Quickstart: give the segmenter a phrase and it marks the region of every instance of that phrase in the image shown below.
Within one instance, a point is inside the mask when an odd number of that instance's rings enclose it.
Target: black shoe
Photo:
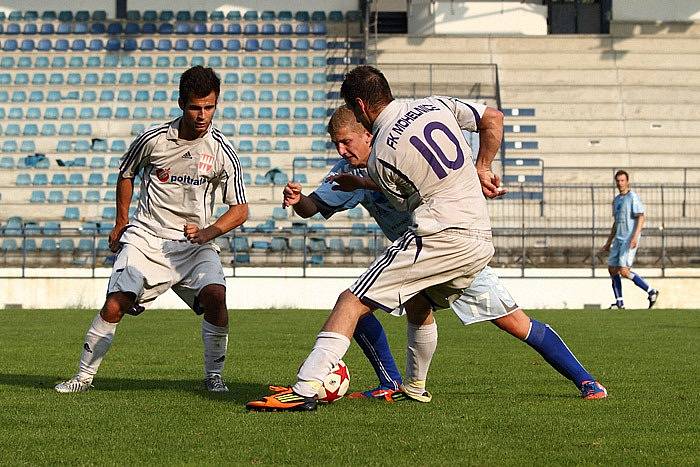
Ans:
[[[611,310],[616,309],[623,310],[625,309],[624,305],[620,305],[617,303],[612,303],[608,309]]]
[[[653,290],[649,292],[648,297],[649,304],[648,309],[651,309],[655,304],[657,300],[659,295],[659,291],[655,289],[653,289]]]

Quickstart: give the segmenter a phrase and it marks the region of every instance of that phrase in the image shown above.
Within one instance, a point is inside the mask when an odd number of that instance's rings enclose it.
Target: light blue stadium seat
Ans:
[[[159,39],[157,43],[156,49],[159,51],[170,51],[172,48],[172,43],[170,39]]]
[[[259,101],[262,102],[269,102],[273,101],[273,91],[268,89],[264,89],[259,92]]]
[[[252,166],[252,161],[251,157],[247,156],[243,156],[239,158],[239,161],[241,168],[251,168]]]
[[[263,39],[260,43],[260,50],[265,51],[274,51],[275,49],[275,41],[272,39]]]
[[[296,90],[294,94],[294,101],[297,102],[305,102],[309,101],[309,96],[308,91],[304,90]]]
[[[244,136],[252,136],[254,133],[253,125],[249,123],[243,123],[239,125],[239,135]]]
[[[104,195],[103,197],[103,201],[112,202],[116,201],[116,191],[114,190],[107,190]]]
[[[325,135],[327,130],[326,125],[320,123],[316,123],[312,125],[311,134],[315,136],[323,136]]]
[[[74,240],[70,238],[64,238],[59,240],[58,249],[61,253],[69,254],[73,252],[75,248]],[[66,212],[63,219],[70,220],[74,220],[78,218],[72,218],[75,214],[72,210],[69,214],[68,209],[76,209],[78,208],[66,208]]]
[[[45,203],[46,201],[46,196],[44,191],[42,190],[34,190],[31,192],[30,199],[30,203]]]
[[[50,239],[46,238],[41,240],[40,246],[40,250],[44,252],[51,253],[58,251],[58,247],[55,239]],[[58,235],[57,231],[54,235]]]
[[[74,158],[72,162],[72,167],[86,168],[87,164],[86,157],[84,156],[79,156],[75,158]]]
[[[261,169],[266,169],[271,167],[271,161],[269,157],[265,156],[261,156],[256,158],[256,168]]]
[[[255,118],[255,112],[254,108],[249,106],[246,106],[241,108],[240,113],[240,118],[243,119],[251,119]]]
[[[293,118],[295,119],[299,119],[304,120],[308,119],[308,109],[305,107],[295,107],[294,110]]]
[[[240,140],[238,143],[238,147],[240,151],[246,153],[253,152],[254,147],[252,141],[248,140]]]
[[[97,186],[103,185],[104,183],[104,179],[102,174],[100,173],[90,173],[88,179],[88,185]]]
[[[22,108],[18,107],[14,107],[9,109],[8,118],[11,120],[20,120],[24,118],[24,111]],[[17,131],[17,134],[19,134],[19,131]]]
[[[65,174],[63,173],[56,173],[52,175],[51,181],[51,185],[54,186],[60,186],[67,185],[67,179]]]
[[[101,169],[105,168],[106,164],[106,159],[102,156],[93,156],[91,159],[89,167],[92,169]]]
[[[234,107],[225,107],[223,110],[223,118],[229,120],[235,119],[237,114],[236,108]]]
[[[250,174],[248,173],[243,173],[242,176],[242,178],[244,185],[251,185],[252,183],[252,179]]]
[[[272,181],[274,185],[276,185],[280,186],[285,185],[288,183],[289,179],[286,173],[282,172],[276,172],[273,176]]]
[[[48,185],[48,178],[47,174],[43,173],[37,173],[39,174],[35,174],[32,180],[32,185],[37,186],[44,186]]]
[[[100,200],[100,192],[97,190],[87,190],[85,194],[85,202],[88,203],[98,203]]]
[[[68,184],[71,185],[84,185],[84,181],[83,174],[81,173],[71,173],[69,176],[68,180]]]
[[[307,136],[308,134],[308,126],[304,123],[295,123],[293,129],[293,134],[296,136]]]
[[[77,152],[86,152],[90,151],[91,147],[90,141],[86,140],[76,140],[75,143],[74,150]]]
[[[38,127],[36,124],[26,124],[24,127],[23,131],[23,135],[26,136],[37,136],[39,132]]]
[[[108,166],[111,170],[113,168],[117,168],[120,166],[121,160],[119,156],[114,156],[110,158]]]
[[[48,203],[55,204],[62,203],[63,201],[63,191],[59,190],[52,190],[49,192],[48,199]]]
[[[327,96],[325,91],[319,89],[315,89],[312,94],[312,101],[317,102],[321,101],[325,101]]]
[[[291,40],[289,39],[280,39],[277,44],[277,47],[279,51],[291,51],[293,48],[293,44]]]
[[[258,140],[255,147],[255,151],[258,152],[268,153],[272,151],[272,145],[270,141],[268,140]]]
[[[166,91],[160,90],[158,90],[153,93],[153,101],[159,102],[162,101],[166,101],[167,99],[167,95]]]
[[[18,148],[17,142],[13,140],[7,140],[3,142],[2,148],[2,152],[8,153],[17,152]]]
[[[105,220],[114,220],[116,217],[116,208],[113,206],[107,206],[103,208],[101,218]]]
[[[314,68],[325,67],[327,64],[326,58],[322,56],[314,56],[312,60],[312,65]]]
[[[52,123],[46,123],[42,125],[42,127],[40,133],[43,136],[52,136],[56,135],[56,128],[54,124]]]
[[[79,119],[84,120],[91,120],[96,117],[95,116],[94,109],[90,107],[82,107],[79,113]]]
[[[26,102],[27,100],[27,95],[25,91],[13,91],[12,96],[12,102],[17,103]]]
[[[240,97],[242,101],[247,102],[255,101],[255,94],[254,90],[246,89],[241,93]]]
[[[269,184],[270,183],[268,179],[263,175],[258,174],[255,178],[254,184],[258,186],[265,186]]]
[[[27,109],[26,118],[28,120],[37,120],[41,118],[41,110],[37,107],[31,107]]]
[[[325,141],[319,140],[314,140],[313,142],[312,140],[311,151],[314,152],[325,152],[326,150],[326,145]]]
[[[116,119],[128,119],[130,118],[129,113],[129,109],[126,107],[117,107],[115,111],[114,116]]]
[[[91,124],[87,123],[82,123],[78,125],[76,134],[80,136],[91,136],[92,134],[92,128]]]
[[[221,129],[222,133],[226,136],[235,136],[236,132],[235,131],[235,125],[231,123],[225,123],[221,125]]]
[[[5,136],[19,136],[21,132],[20,127],[18,124],[8,124],[5,129]]]
[[[290,133],[290,129],[289,125],[285,123],[280,123],[282,124],[277,124],[275,127],[275,135],[278,136],[288,136]]]
[[[117,173],[112,173],[108,174],[106,182],[108,186],[116,186],[118,179],[119,174]]]
[[[283,23],[279,25],[278,30],[278,34],[281,35],[291,35],[293,32],[293,27],[288,23]]]
[[[71,106],[68,106],[64,107],[61,113],[61,118],[67,120],[72,120],[77,118],[77,110],[75,107]]]
[[[275,143],[274,148],[273,150],[277,152],[288,152],[290,149],[290,145],[289,141],[285,140],[277,140]]]
[[[36,146],[34,141],[30,140],[25,140],[21,142],[20,148],[20,152],[28,153],[32,153],[36,152]]]
[[[205,40],[203,39],[196,39],[192,41],[191,45],[191,49],[194,51],[203,51],[207,49],[207,45]],[[202,63],[198,65],[203,65],[203,63]]]
[[[11,156],[4,156],[0,157],[0,169],[14,169],[14,158]]]
[[[136,123],[131,126],[131,129],[130,134],[133,136],[137,136],[144,132],[145,128],[145,125],[140,123]]]

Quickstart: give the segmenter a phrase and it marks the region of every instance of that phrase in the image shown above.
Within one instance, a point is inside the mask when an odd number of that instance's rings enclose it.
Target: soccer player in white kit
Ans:
[[[228,392],[222,376],[228,341],[228,313],[226,305],[225,278],[214,239],[239,226],[247,219],[248,210],[240,163],[234,149],[212,122],[220,92],[220,80],[211,68],[197,66],[183,72],[179,85],[180,96],[178,102],[184,116],[167,123],[148,129],[135,139],[122,159],[117,187],[117,215],[115,225],[109,236],[110,250],[118,252],[108,285],[106,301],[87,331],[77,373],[74,377],[55,386],[56,391],[63,393],[83,392],[89,389],[102,360],[110,347],[118,324],[125,314],[139,314],[144,306],[171,288],[198,314],[203,314],[202,327],[204,354],[205,386],[211,392]],[[128,212],[133,190],[134,177],[138,174],[142,177],[138,208],[130,222]],[[215,221],[212,216],[217,191],[229,209]]]
[[[381,72],[372,67],[361,66],[347,74],[340,93],[357,118],[373,136],[373,148],[366,165],[369,176],[396,209],[412,211],[414,225],[390,246],[350,288],[342,293],[317,339],[316,344],[297,374],[297,382],[292,388],[247,404],[250,410],[298,411],[316,409],[315,396],[327,373],[347,351],[354,328],[359,318],[379,307],[387,312],[398,308],[406,310],[408,320],[407,365],[403,389],[406,395],[417,400],[427,402],[432,398],[425,388],[425,379],[437,342],[437,328],[430,309],[449,307],[486,267],[493,254],[490,224],[484,196],[493,197],[501,194],[499,178],[491,171],[491,165],[500,145],[502,134],[502,114],[494,109],[464,103],[452,98],[432,97],[404,103],[394,101],[389,86]],[[471,151],[462,134],[461,130],[480,131],[480,150],[475,167],[471,162]],[[362,167],[363,161],[346,158],[353,166]],[[602,398],[606,389],[592,381]]]

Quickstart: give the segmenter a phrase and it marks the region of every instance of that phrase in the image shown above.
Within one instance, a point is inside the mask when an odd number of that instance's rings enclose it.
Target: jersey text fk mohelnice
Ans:
[[[471,155],[471,150],[461,130],[476,132],[486,107],[481,104],[465,102],[455,98],[439,96],[405,102],[393,101],[380,113],[373,126],[373,147],[368,163],[368,173],[396,209],[413,212],[413,228],[418,235],[428,235],[450,228],[474,229],[488,232],[491,228],[486,203]]]

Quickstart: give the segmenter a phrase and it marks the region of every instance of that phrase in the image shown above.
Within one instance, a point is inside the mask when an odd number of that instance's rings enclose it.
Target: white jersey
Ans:
[[[412,212],[414,220],[412,228],[418,236],[428,235],[450,228],[456,228],[490,232],[491,227],[485,199],[471,157],[471,150],[461,131],[476,132],[486,106],[475,103],[467,103],[452,97],[434,96],[407,102],[392,101],[379,115],[373,125],[373,145],[368,164],[368,173],[396,209]]]
[[[178,240],[184,239],[183,229],[185,224],[197,224],[201,229],[211,224],[217,188],[221,188],[222,202],[229,205],[243,204],[247,202],[239,159],[233,147],[218,129],[211,126],[203,136],[191,141],[179,139],[179,119],[148,129],[135,139],[121,160],[120,175],[124,178],[133,178],[141,172],[140,197],[136,213],[130,224],[144,229],[157,237]]]

